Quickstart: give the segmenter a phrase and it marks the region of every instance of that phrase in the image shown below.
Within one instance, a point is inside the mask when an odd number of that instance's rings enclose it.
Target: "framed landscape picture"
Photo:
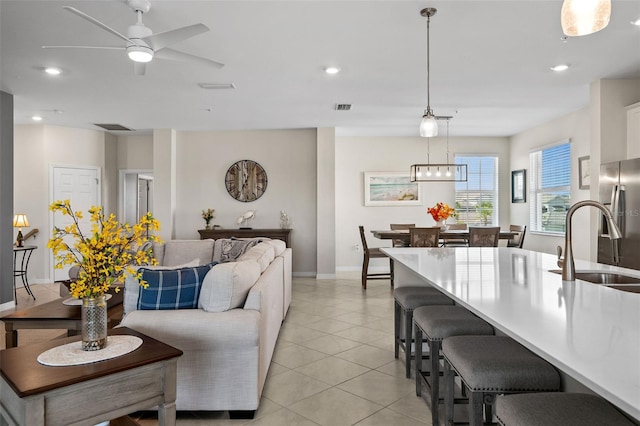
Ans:
[[[364,202],[365,206],[409,206],[422,205],[422,201],[420,197],[420,190],[419,183],[410,181],[409,173],[403,172],[364,172]]]

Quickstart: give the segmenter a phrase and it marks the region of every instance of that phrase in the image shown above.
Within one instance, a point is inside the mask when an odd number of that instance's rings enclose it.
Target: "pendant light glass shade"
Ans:
[[[436,118],[430,109],[427,109],[424,114],[422,120],[420,124],[420,137],[434,137],[438,135],[438,124]]]
[[[611,0],[564,0],[561,11],[561,23],[564,34],[568,36],[582,36],[594,33],[603,29],[607,26],[610,20],[611,12]]]

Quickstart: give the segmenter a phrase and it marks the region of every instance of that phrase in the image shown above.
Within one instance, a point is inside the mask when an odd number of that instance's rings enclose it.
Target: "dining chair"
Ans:
[[[522,248],[526,231],[526,225],[523,226],[519,225],[510,225],[509,231],[513,232],[517,232],[517,235],[509,239],[507,243],[507,247],[513,247]]]
[[[364,255],[361,277],[362,281],[362,288],[366,290],[367,286],[367,280],[390,279],[392,288],[394,284],[393,277],[393,260],[389,257],[390,265],[390,272],[386,273],[368,273],[369,262],[371,258],[389,258],[386,254],[382,253],[379,248],[369,248],[366,240],[364,227],[359,225],[359,229]]]
[[[438,247],[439,243],[440,227],[432,227],[418,228],[414,227],[409,229],[410,235],[410,247]]]
[[[415,224],[390,224],[390,229],[393,230],[408,230],[415,227]],[[405,247],[409,246],[409,245],[405,239],[394,239],[392,240],[393,244],[393,247]]]
[[[464,238],[443,238],[443,246],[454,247],[464,247],[468,246],[468,241]],[[456,223],[447,225],[447,230],[460,230],[467,231],[469,226],[465,223]]]
[[[500,227],[469,227],[469,247],[497,247],[499,241]]]

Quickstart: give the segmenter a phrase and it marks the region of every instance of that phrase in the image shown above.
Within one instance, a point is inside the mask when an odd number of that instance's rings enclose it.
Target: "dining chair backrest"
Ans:
[[[510,231],[519,233],[508,240],[507,245],[509,247],[513,247],[522,248],[523,246],[524,239],[526,232],[526,225],[523,226],[519,225],[510,225]]]
[[[466,238],[457,237],[455,238],[443,238],[443,246],[468,246]],[[452,224],[447,224],[447,230],[462,231],[467,231],[469,226],[465,223],[454,223]]]
[[[409,228],[410,236],[410,247],[438,247],[439,243],[440,227],[414,228]]]
[[[362,245],[363,250],[366,254],[368,250],[367,242],[366,240],[364,226],[359,226],[359,229]]]
[[[500,227],[469,227],[469,247],[497,247],[498,245],[500,231]]]
[[[408,230],[411,228],[415,227],[415,224],[392,224],[394,223],[390,224],[390,229],[393,230]],[[407,246],[407,243],[405,239],[394,239],[392,240],[394,248],[395,247],[403,247]]]

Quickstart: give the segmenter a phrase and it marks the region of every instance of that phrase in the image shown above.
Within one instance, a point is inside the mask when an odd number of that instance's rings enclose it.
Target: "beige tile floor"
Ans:
[[[426,403],[415,395],[414,380],[404,378],[404,363],[393,358],[393,294],[386,280],[369,282],[367,291],[361,291],[359,273],[344,273],[335,280],[317,280],[309,278],[294,278],[292,304],[281,330],[258,412],[254,420],[230,420],[226,412],[178,412],[178,426],[228,425],[246,425],[274,426],[291,425],[394,425],[431,425],[431,416]],[[39,303],[57,297],[57,285],[33,285]],[[51,338],[61,334],[57,331],[35,331],[27,335],[18,337],[21,345],[44,338]],[[158,425],[152,411],[131,415],[143,426]],[[31,303],[20,295],[25,291],[19,288],[19,309]]]

